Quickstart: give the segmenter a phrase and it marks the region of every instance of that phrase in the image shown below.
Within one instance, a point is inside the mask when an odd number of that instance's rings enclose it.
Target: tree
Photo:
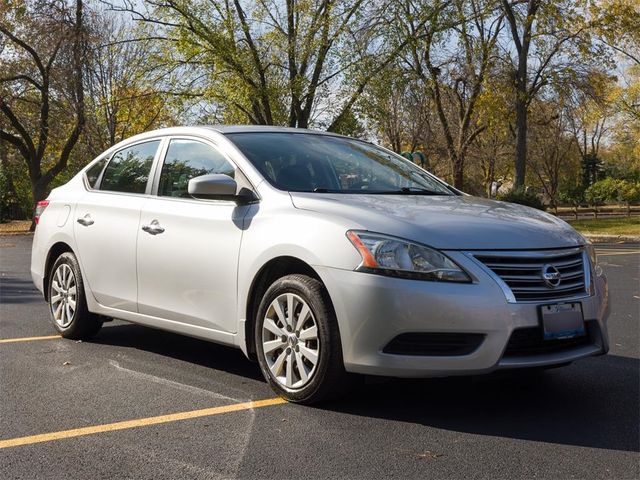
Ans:
[[[189,98],[195,96],[186,90],[189,85],[175,85],[171,76],[171,70],[165,67],[161,59],[162,53],[157,43],[149,39],[150,32],[140,28],[133,28],[113,16],[103,13],[92,16],[90,28],[94,40],[86,66],[87,118],[84,142],[92,158],[109,147],[128,137],[172,122],[171,102],[176,99]]]
[[[530,134],[533,141],[530,147],[527,161],[530,168],[549,201],[551,207],[557,211],[559,197],[563,179],[569,179],[576,176],[579,170],[578,151],[573,137],[569,131],[570,128],[566,110],[561,103],[567,99],[558,97],[547,101],[538,100],[531,106],[532,110],[531,114],[533,122],[530,122]]]
[[[602,165],[600,155],[601,145],[609,130],[609,124],[613,115],[612,92],[615,80],[614,78],[601,71],[594,71],[586,75],[583,80],[570,88],[563,88],[564,92],[571,90],[566,96],[567,100],[563,109],[568,122],[568,126],[580,155],[583,172],[583,183],[586,188],[598,179],[598,175]]]
[[[435,153],[436,148],[433,138],[433,123],[438,121],[434,117],[431,99],[421,83],[414,79],[408,77],[398,63],[394,62],[377,77],[371,81],[359,103],[359,110],[368,120],[380,139],[394,151],[399,153],[405,150],[413,152],[428,145],[430,152]]]
[[[2,57],[0,84],[0,111],[4,119],[0,133],[0,137],[18,151],[27,166],[34,204],[46,197],[49,184],[64,169],[85,125],[84,105],[83,62],[86,41],[83,23],[83,0],[77,0],[74,9],[62,2],[30,2],[26,5],[3,4],[0,10],[0,32],[5,53]]]
[[[471,161],[470,170],[474,172],[474,162],[480,166],[482,190],[486,196],[490,198],[497,195],[502,185],[508,185],[513,165],[512,158],[512,130],[513,116],[510,97],[511,93],[509,79],[503,70],[495,70],[486,80],[481,94],[478,101],[477,114],[482,121],[486,128],[475,140],[471,146],[469,156]],[[491,191],[494,184],[497,188],[495,192]]]
[[[595,0],[590,6],[592,16],[597,20],[594,24],[595,31],[601,41],[625,59],[640,67],[640,3],[635,0]]]
[[[589,36],[594,23],[588,16],[587,3],[581,0],[561,0],[553,2],[545,2],[541,0],[525,0],[513,2],[508,0],[501,0],[503,10],[508,22],[512,44],[506,46],[507,53],[513,51],[513,71],[516,147],[515,152],[515,188],[523,187],[526,179],[528,118],[529,106],[543,88],[559,77],[578,75],[597,57],[600,64],[605,59],[602,49],[598,49]]]
[[[130,12],[134,19],[155,25],[166,39],[173,39],[184,65],[188,65],[205,79],[202,89],[204,98],[221,105],[223,120],[233,122],[247,122],[255,124],[280,124],[305,128],[319,120],[333,131],[352,109],[371,79],[391,62],[406,43],[390,46],[380,40],[380,33],[386,22],[384,13],[389,4],[385,2],[372,5],[362,0],[269,0],[212,2],[203,0],[146,0],[146,8],[140,8],[138,2],[124,0],[125,7],[113,6],[115,10]]]
[[[410,43],[406,55],[402,57],[409,70],[422,81],[432,97],[440,124],[451,168],[453,186],[463,189],[465,160],[468,149],[477,136],[486,129],[486,125],[476,115],[478,101],[483,90],[486,77],[493,64],[496,44],[502,25],[502,14],[494,15],[493,2],[481,0],[455,0],[450,3],[436,2],[425,7],[422,3],[409,0],[404,3],[406,21],[403,26],[415,40]],[[453,41],[456,48],[449,54],[442,54]],[[417,23],[423,17],[430,18],[428,23],[422,21],[422,28]],[[453,38],[441,32],[453,32]]]

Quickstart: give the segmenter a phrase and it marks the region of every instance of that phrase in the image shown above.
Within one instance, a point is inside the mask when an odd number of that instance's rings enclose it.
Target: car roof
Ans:
[[[304,133],[326,135],[337,135],[335,133],[300,128],[284,127],[264,125],[209,125],[204,127],[218,132],[223,134],[242,133],[254,133],[258,132],[269,133]]]
[[[258,132],[269,133],[291,133],[321,135],[346,138],[336,133],[298,128],[272,126],[258,125],[192,125],[190,126],[185,126],[167,127],[145,132],[128,138],[111,147],[99,156],[102,157],[127,146],[135,143],[149,140],[162,136],[200,134],[206,134],[206,132],[215,132],[222,135],[238,133],[254,133]]]

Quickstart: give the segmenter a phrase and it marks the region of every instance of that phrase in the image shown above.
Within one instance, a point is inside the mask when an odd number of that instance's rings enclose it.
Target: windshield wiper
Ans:
[[[313,189],[313,193],[334,193],[353,194],[376,195],[397,195],[401,194],[416,195],[451,195],[446,192],[440,192],[419,187],[405,187],[395,190],[370,190],[366,189],[356,190],[342,189],[342,190],[317,187]]]
[[[424,195],[448,195],[445,193],[427,189],[420,187],[403,187],[397,190],[393,190],[388,192],[390,194],[403,194]]]
[[[325,188],[319,188],[317,187],[313,189],[314,194],[315,193],[338,193],[341,191],[337,190],[332,190]]]

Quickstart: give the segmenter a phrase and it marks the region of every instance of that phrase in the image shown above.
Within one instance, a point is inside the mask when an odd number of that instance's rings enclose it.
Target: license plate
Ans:
[[[547,305],[541,306],[541,317],[545,340],[562,339],[584,336],[586,334],[581,302],[567,303]]]

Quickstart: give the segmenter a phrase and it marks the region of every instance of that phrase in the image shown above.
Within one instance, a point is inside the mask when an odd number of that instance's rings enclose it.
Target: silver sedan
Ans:
[[[326,133],[271,127],[181,127],[154,131],[130,138],[106,151],[37,206],[31,270],[34,282],[49,303],[53,325],[65,338],[82,339],[95,335],[105,321],[115,318],[238,347],[251,359],[257,360],[267,381],[278,394],[293,402],[313,403],[345,392],[356,374],[415,377],[481,374],[501,369],[556,366],[608,351],[606,321],[608,313],[607,284],[590,244],[561,219],[531,208],[466,195],[396,154],[368,142]]]

